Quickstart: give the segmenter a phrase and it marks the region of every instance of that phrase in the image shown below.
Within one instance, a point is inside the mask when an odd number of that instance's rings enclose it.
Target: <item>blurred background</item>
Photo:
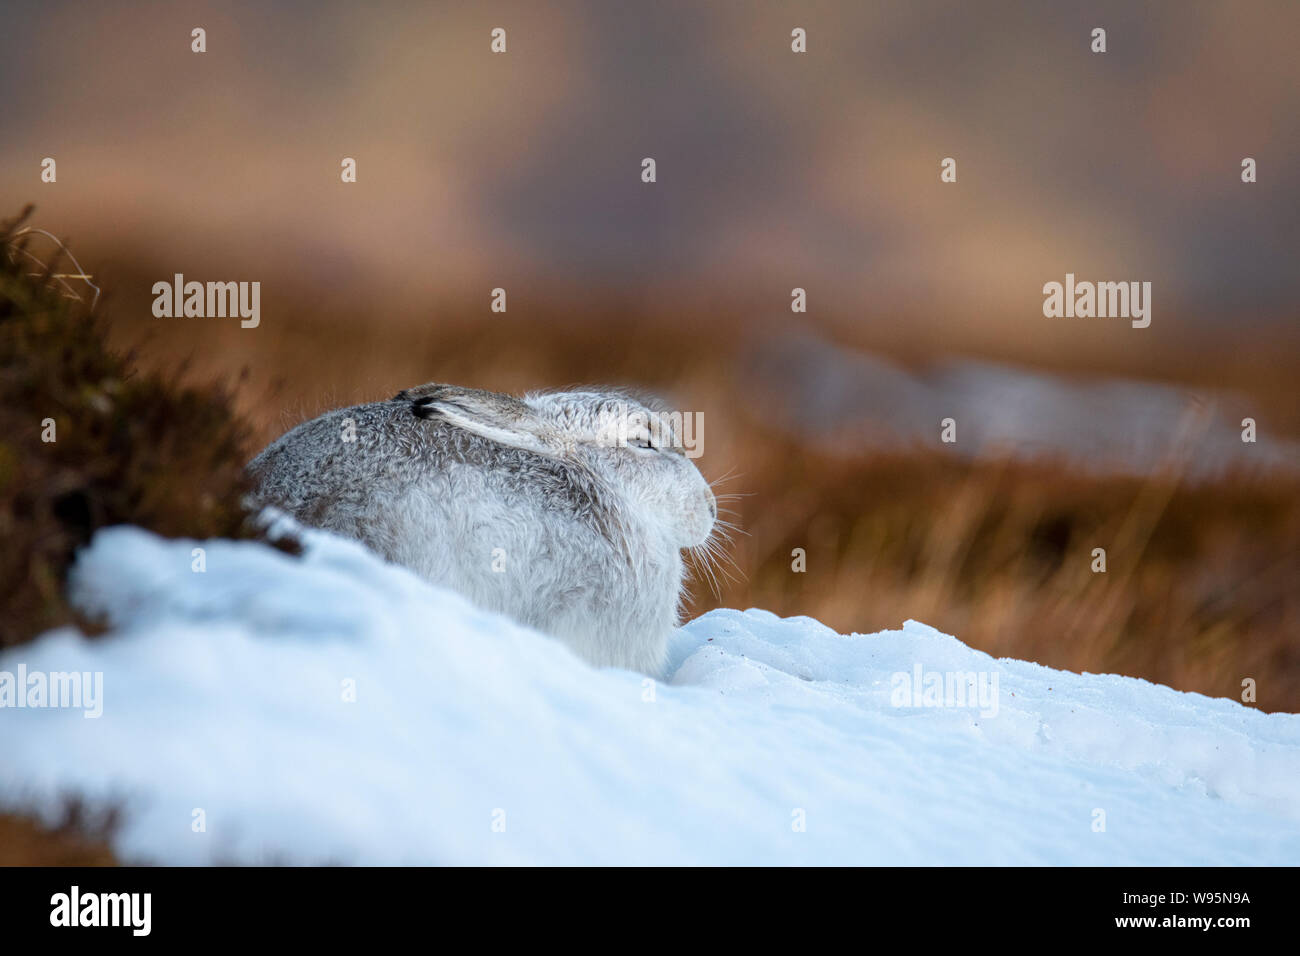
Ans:
[[[814,616],[841,631],[874,632],[916,617],[988,652],[1076,670],[1114,671],[1234,699],[1252,677],[1264,710],[1300,710],[1300,413],[1293,382],[1300,355],[1300,66],[1300,4],[1276,2],[693,3],[9,3],[0,44],[0,214],[36,202],[35,225],[64,237],[105,294],[99,306],[117,345],[135,350],[141,367],[238,382],[237,403],[254,428],[247,455],[306,416],[433,379],[505,391],[595,383],[645,385],[705,419],[702,466],[732,513],[731,563],[695,578],[690,614],[723,604]],[[1071,272],[1081,280],[1151,282],[1152,325],[1134,330],[1126,319],[1044,318],[1042,286]],[[261,281],[260,327],[218,318],[154,318],[152,286],[181,272],[190,281]],[[1241,418],[1258,421],[1258,443],[1241,442]],[[956,419],[957,443],[940,443],[940,420]],[[1092,28],[1107,29],[1107,53],[1090,52]],[[957,160],[957,183],[940,183],[942,158]],[[1258,183],[1241,182],[1242,158],[1258,161]],[[342,158],[356,158],[357,183],[340,182]],[[494,27],[507,31],[506,54],[489,53]],[[793,28],[806,29],[808,53],[790,52]],[[57,183],[40,181],[43,158],[57,159]],[[190,52],[193,28],[206,29],[207,53]],[[656,159],[657,183],[641,182],[642,158]],[[807,313],[790,311],[793,288],[806,289]],[[1093,548],[1107,549],[1107,573],[1093,573]],[[496,287],[507,290],[507,312],[490,310]]]

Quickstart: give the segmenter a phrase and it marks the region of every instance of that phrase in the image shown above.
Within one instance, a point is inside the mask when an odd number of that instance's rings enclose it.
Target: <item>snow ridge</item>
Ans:
[[[103,716],[89,720],[76,708],[0,708],[0,806],[46,809],[68,791],[127,810],[114,847],[124,859],[186,864],[213,862],[747,864],[1282,864],[1300,861],[1300,715],[1273,714],[1116,675],[1080,675],[986,655],[917,621],[879,634],[842,636],[809,618],[780,619],[765,611],[716,610],[684,626],[673,639],[666,683],[626,671],[592,669],[555,641],[472,606],[341,538],[306,530],[300,559],[253,542],[165,540],[129,526],[102,531],[78,560],[73,599],[111,622],[111,633],[91,641],[66,628],[0,655],[0,672],[103,672]],[[931,707],[946,676],[952,689],[968,678],[984,695]],[[203,547],[206,571],[194,572],[195,547]]]

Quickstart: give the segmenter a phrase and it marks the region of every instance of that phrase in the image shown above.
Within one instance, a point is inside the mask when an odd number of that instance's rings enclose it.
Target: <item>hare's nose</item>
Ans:
[[[708,501],[708,506],[712,520],[717,518],[717,511],[716,498],[710,493]]]

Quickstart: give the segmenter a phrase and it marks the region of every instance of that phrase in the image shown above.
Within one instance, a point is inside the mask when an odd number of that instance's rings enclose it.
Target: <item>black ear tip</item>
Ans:
[[[431,417],[432,412],[427,410],[421,411],[425,407],[434,402],[443,391],[443,387],[430,384],[412,388],[405,388],[398,392],[391,400],[395,402],[413,402],[413,411],[422,418]]]
[[[423,419],[428,419],[433,417],[437,414],[437,410],[434,406],[432,397],[423,397],[416,400],[411,406],[411,411],[417,417]]]

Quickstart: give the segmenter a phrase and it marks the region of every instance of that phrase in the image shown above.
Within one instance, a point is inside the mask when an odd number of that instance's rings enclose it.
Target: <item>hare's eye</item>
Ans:
[[[647,432],[639,432],[628,435],[627,444],[634,447],[649,449],[654,447],[651,441],[651,435]]]

